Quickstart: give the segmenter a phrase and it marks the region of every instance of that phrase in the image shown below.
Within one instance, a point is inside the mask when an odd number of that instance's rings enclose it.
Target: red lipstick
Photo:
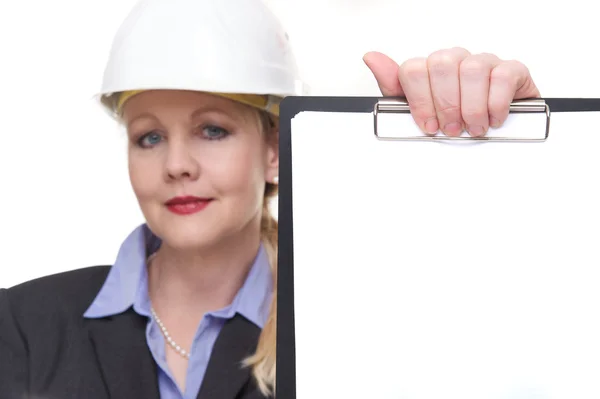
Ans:
[[[212,200],[208,198],[203,198],[191,196],[183,196],[181,197],[175,197],[166,202],[165,204],[170,211],[176,214],[183,215],[187,215],[195,213],[200,211],[207,207]]]

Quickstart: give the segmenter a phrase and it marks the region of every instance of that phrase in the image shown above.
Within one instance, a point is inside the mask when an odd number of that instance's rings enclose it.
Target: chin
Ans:
[[[182,251],[196,251],[209,249],[227,242],[234,246],[235,237],[245,233],[246,227],[251,224],[244,215],[234,211],[224,212],[208,212],[202,211],[196,214],[182,216],[168,213],[159,212],[152,214],[148,213],[146,219],[150,227],[162,240],[165,244],[174,249]]]
[[[222,227],[218,229],[211,225],[198,223],[194,225],[175,223],[171,223],[161,229],[163,241],[172,248],[184,251],[197,250],[208,248],[214,246],[223,240],[223,235],[221,231]]]

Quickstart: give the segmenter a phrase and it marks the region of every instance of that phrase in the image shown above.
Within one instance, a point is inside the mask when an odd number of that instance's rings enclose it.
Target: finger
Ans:
[[[410,107],[411,114],[413,118],[422,131],[427,134],[435,134],[439,129],[439,124],[437,119],[436,112],[431,95],[429,76],[427,66],[427,59],[423,58],[414,58],[403,63],[400,67],[398,77]]]
[[[462,118],[460,109],[461,105],[460,96],[459,67],[461,62],[471,54],[467,50],[460,48],[438,51],[428,56],[428,65],[430,80],[431,92],[438,120],[442,131],[449,136],[459,136],[464,129],[464,124]]]
[[[363,58],[363,60],[374,76],[381,91],[383,96],[404,96],[404,92],[398,78],[399,65],[386,55],[378,52],[368,52]]]
[[[540,97],[540,93],[532,79],[527,67],[518,61],[507,61],[498,65],[491,71],[489,95],[488,100],[488,106],[490,118],[489,122],[491,127],[500,127],[507,119],[511,102],[516,99],[529,98],[536,98]]]
[[[479,54],[468,57],[461,62],[460,67],[461,114],[461,116],[470,135],[476,137],[483,136],[488,131],[490,119],[488,109],[488,103],[491,73],[494,68],[502,62],[497,56],[490,54]]]

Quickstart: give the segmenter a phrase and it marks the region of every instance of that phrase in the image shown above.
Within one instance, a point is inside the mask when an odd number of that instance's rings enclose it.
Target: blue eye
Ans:
[[[139,145],[144,148],[147,148],[155,145],[159,143],[162,138],[161,135],[155,132],[150,132],[150,133],[143,135],[138,141],[138,145]]]
[[[219,140],[224,138],[229,135],[229,132],[224,129],[217,126],[212,125],[208,125],[203,128],[203,131],[207,138],[207,139],[212,140]]]

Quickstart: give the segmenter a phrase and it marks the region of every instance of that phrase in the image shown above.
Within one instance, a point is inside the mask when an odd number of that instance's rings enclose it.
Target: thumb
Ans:
[[[374,76],[381,92],[383,96],[405,96],[399,78],[399,65],[386,55],[378,52],[369,52],[364,55],[363,60]]]

